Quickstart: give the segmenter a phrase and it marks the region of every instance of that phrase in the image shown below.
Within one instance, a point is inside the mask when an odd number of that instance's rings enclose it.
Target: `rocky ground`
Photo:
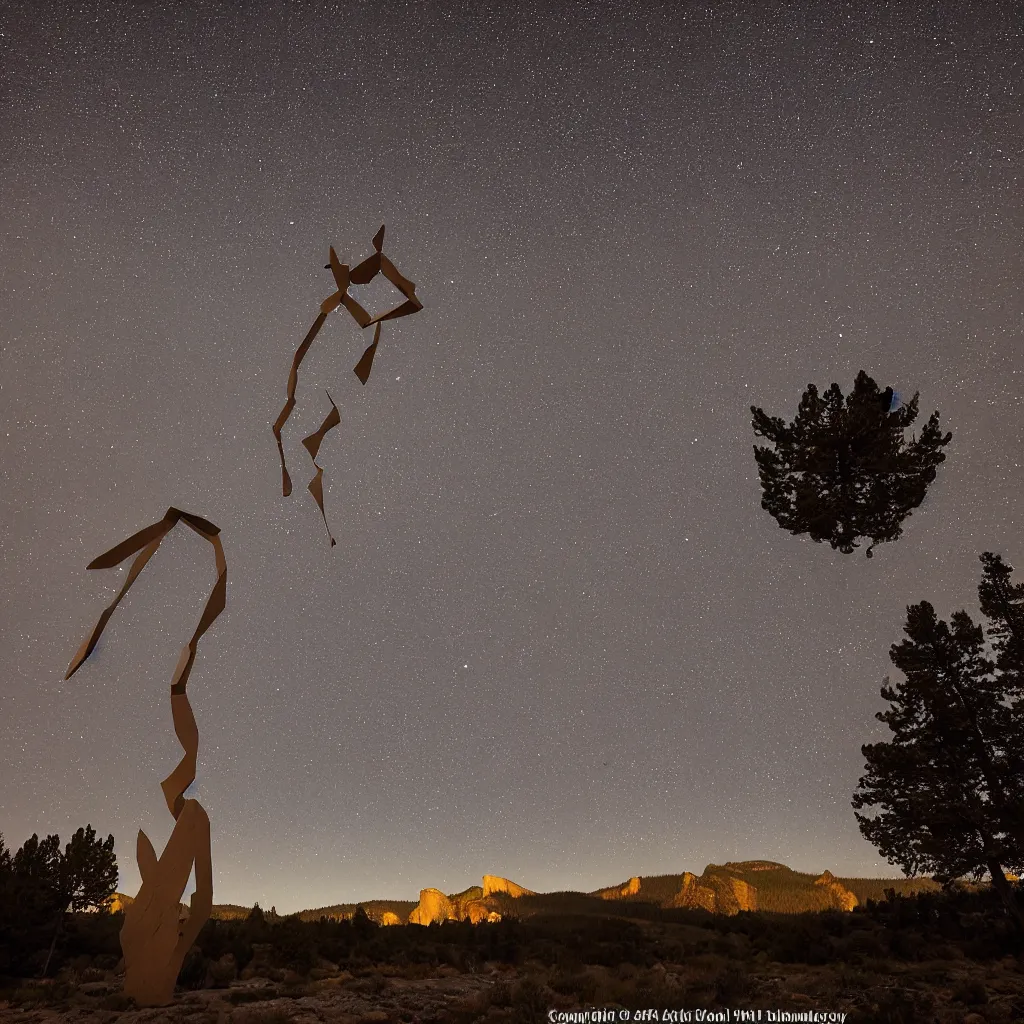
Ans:
[[[89,971],[90,980],[68,973],[48,983],[28,983],[0,1004],[0,1023],[11,1024],[178,1022],[182,1024],[319,1024],[324,1021],[357,1024],[462,1024],[485,1019],[495,1024],[547,1020],[547,1010],[618,1006],[687,1009],[715,1007],[846,1011],[850,1024],[869,1021],[916,1021],[954,1024],[1013,1024],[1024,1020],[1024,969],[1016,958],[985,965],[963,960],[893,965],[881,962],[860,968],[776,964],[740,965],[723,961],[696,962],[655,965],[652,969],[587,967],[568,972],[529,964],[516,969],[485,963],[477,971],[461,973],[449,966],[428,969],[430,977],[409,977],[425,969],[376,968],[357,975],[323,964],[315,981],[290,974],[279,978],[251,977],[224,987],[178,992],[171,1006],[139,1010],[126,1005],[116,973]]]

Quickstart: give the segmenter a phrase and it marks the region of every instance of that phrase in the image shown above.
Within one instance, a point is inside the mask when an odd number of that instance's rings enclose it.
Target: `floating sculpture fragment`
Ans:
[[[332,409],[316,432],[303,439],[303,444],[309,453],[317,472],[315,477],[308,483],[308,488],[316,501],[323,517],[328,530],[331,546],[335,546],[336,542],[330,532],[324,509],[323,488],[322,483],[323,469],[315,462],[318,452],[326,433],[341,422],[340,413],[328,392],[328,398],[331,403]]]
[[[226,563],[218,527],[203,518],[171,507],[162,520],[142,530],[89,563],[88,569],[110,568],[139,551],[118,596],[104,612],[70,664],[64,679],[69,679],[93,651],[108,620],[163,539],[180,520],[213,545],[218,576],[194,634],[181,653],[171,681],[171,708],[175,732],[185,755],[161,785],[166,803],[176,823],[160,858],[142,829],[137,836],[137,857],[142,883],[135,901],[127,908],[120,938],[125,964],[124,992],[142,1006],[163,1005],[172,1001],[173,989],[184,959],[212,910],[212,871],[209,817],[197,799],[184,799],[184,792],[195,779],[199,733],[186,691],[199,640],[226,605]],[[191,899],[191,909],[183,914],[180,901],[194,865],[197,888]]]
[[[332,246],[329,252],[329,263],[324,267],[331,270],[338,290],[321,304],[319,315],[293,356],[288,381],[286,403],[272,427],[278,446],[283,478],[283,496],[290,496],[292,485],[286,466],[281,432],[296,404],[295,395],[299,367],[330,312],[343,304],[362,329],[375,325],[373,342],[367,348],[354,368],[354,372],[364,386],[369,377],[380,336],[382,322],[398,318],[421,310],[423,306],[415,294],[415,285],[402,275],[382,251],[385,228],[383,224],[373,239],[375,253],[352,269],[339,261]],[[371,316],[349,292],[349,285],[366,285],[381,272],[405,297],[405,301],[398,306],[375,317]],[[322,493],[322,470],[318,468],[315,482],[320,494],[319,499],[311,483],[310,488],[323,514]]]

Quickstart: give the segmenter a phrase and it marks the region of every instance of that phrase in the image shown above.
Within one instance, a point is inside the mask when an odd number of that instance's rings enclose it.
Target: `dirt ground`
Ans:
[[[768,963],[748,972],[745,980],[731,984],[685,964],[657,964],[649,970],[586,967],[571,979],[592,997],[572,993],[565,979],[531,963],[516,969],[486,963],[477,972],[463,973],[444,965],[429,978],[409,978],[371,970],[358,977],[338,968],[318,980],[252,978],[221,988],[179,992],[170,1006],[145,1009],[123,1008],[119,978],[112,972],[102,980],[59,979],[48,985],[28,983],[17,995],[20,1006],[0,1001],[0,1024],[93,1024],[171,1022],[178,1024],[315,1024],[445,1024],[546,1022],[549,1009],[650,1005],[651,1009],[744,1009],[846,1012],[848,1021],[918,1021],[939,1024],[1015,1024],[1024,1020],[1024,971],[1019,961],[1009,957],[992,965],[963,960],[905,964],[877,964],[869,969]]]

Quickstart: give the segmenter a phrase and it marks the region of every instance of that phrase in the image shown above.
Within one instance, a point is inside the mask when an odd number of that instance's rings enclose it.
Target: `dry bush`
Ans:
[[[64,1002],[75,992],[74,987],[66,980],[60,980],[20,986],[12,991],[8,997],[10,1004],[15,1007],[54,1006]]]
[[[594,975],[580,967],[576,969],[564,968],[559,970],[551,977],[549,984],[553,991],[572,998],[581,1005],[593,1003],[598,987],[598,982]]]
[[[873,977],[861,968],[842,965],[829,973],[819,976],[812,987],[814,991],[808,992],[825,1003],[831,1003],[841,999],[852,999],[871,989]]]
[[[742,964],[734,963],[728,965],[718,972],[713,979],[715,998],[722,1006],[728,1006],[737,1005],[739,1001],[746,998],[752,990],[752,983],[747,969]]]
[[[136,1008],[136,1004],[134,999],[120,991],[107,994],[101,999],[99,1004],[102,1009],[119,1013],[123,1013]]]
[[[512,987],[508,980],[502,979],[494,984],[489,993],[489,1002],[491,1006],[502,1008],[512,1006]]]
[[[434,976],[434,968],[428,963],[412,962],[405,965],[397,971],[397,975],[406,980],[424,980]]]
[[[550,1004],[550,998],[544,985],[535,977],[525,977],[513,987],[511,998],[511,1004],[513,1020],[521,1024],[533,1024],[546,1018],[546,1014]]]
[[[222,960],[210,962],[205,977],[204,987],[215,989],[227,988],[237,975],[236,965],[233,957],[226,957]]]
[[[916,981],[924,984],[942,986],[948,984],[952,978],[948,966],[934,961],[912,966],[904,975],[904,979],[908,981]]]
[[[982,1005],[988,1002],[988,994],[985,986],[980,978],[962,978],[953,989],[951,996],[951,1000],[961,1002],[968,1006]]]
[[[349,990],[360,994],[379,995],[392,986],[389,979],[381,974],[374,973],[351,981],[345,986]]]

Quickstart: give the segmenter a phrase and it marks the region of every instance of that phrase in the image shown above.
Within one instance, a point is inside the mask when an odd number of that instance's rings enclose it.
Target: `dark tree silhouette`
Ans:
[[[115,891],[118,875],[113,836],[109,835],[105,841],[98,840],[92,826],[88,825],[76,832],[62,854],[59,835],[51,835],[42,840],[35,834],[11,857],[0,854],[0,921],[0,931],[7,916],[20,915],[26,924],[36,925],[47,920],[55,929],[43,970],[46,974],[66,914],[104,906]],[[3,871],[4,863],[9,863],[9,870]]]
[[[60,861],[60,840],[58,835],[50,835],[41,841],[36,833],[14,854],[12,861],[13,872],[21,879],[39,882],[55,895],[55,882],[58,874]]]
[[[54,893],[48,882],[46,867],[48,861],[49,843],[40,856],[38,836],[12,856],[5,848],[0,855],[0,974],[23,974],[34,957],[50,939],[56,911]],[[20,870],[15,871],[15,862]]]
[[[981,557],[984,574],[983,580],[979,587],[979,598],[982,611],[992,622],[988,631],[997,657],[996,664],[1007,683],[1007,688],[1017,700],[1024,698],[1024,584],[1013,584],[1010,579],[1013,567],[1006,564],[1000,556],[986,551]]]
[[[1019,728],[1015,739],[1008,744],[1004,769],[1009,790],[1024,793],[1024,584],[1013,584],[1010,578],[1014,568],[1006,564],[1000,556],[987,551],[981,557],[983,568],[983,578],[978,591],[981,610],[990,621],[988,635],[1004,691],[1012,707],[1014,724]],[[1011,818],[1011,824],[1024,835],[1024,820]],[[1024,807],[1020,813],[1024,818]]]
[[[118,875],[113,836],[109,834],[106,841],[99,841],[91,824],[84,828],[79,828],[65,848],[64,855],[58,857],[55,875],[51,883],[59,912],[58,923],[43,970],[46,974],[66,914],[105,906],[116,891]]]
[[[903,431],[917,419],[919,393],[898,409],[891,412],[892,388],[882,392],[863,370],[857,376],[852,394],[846,400],[835,382],[821,398],[812,383],[804,392],[795,421],[787,425],[781,417],[769,417],[762,409],[752,406],[754,433],[771,441],[776,448],[753,446],[763,492],[762,507],[792,534],[808,534],[816,542],[828,541],[833,548],[849,554],[858,546],[857,537],[870,538],[869,558],[875,545],[900,538],[903,522],[922,501],[940,463],[946,460],[941,448],[950,442],[952,434],[941,435],[938,412],[933,412],[919,439],[905,440]]]
[[[378,926],[369,916],[364,907],[360,904],[356,908],[352,918],[352,923],[354,931],[357,937],[365,939],[376,931]]]
[[[109,834],[105,841],[99,841],[91,824],[83,828],[79,828],[65,848],[64,853],[60,860],[57,882],[58,902],[70,912],[78,912],[93,908],[103,907],[115,893],[118,875],[113,836]]]
[[[985,635],[963,610],[951,616],[951,627],[937,618],[928,601],[909,607],[905,629],[908,639],[890,649],[890,658],[907,680],[893,689],[887,678],[881,692],[891,709],[875,716],[893,731],[893,741],[862,746],[868,769],[851,804],[883,808],[875,818],[855,813],[861,833],[891,862],[911,876],[930,871],[944,886],[965,875],[978,879],[988,870],[995,888],[1018,928],[1024,930],[1024,922],[1004,870],[1019,872],[1024,864],[1024,832],[1021,828],[1021,800],[1007,759],[1021,730],[1015,713],[1006,703],[1004,677],[984,655]]]

